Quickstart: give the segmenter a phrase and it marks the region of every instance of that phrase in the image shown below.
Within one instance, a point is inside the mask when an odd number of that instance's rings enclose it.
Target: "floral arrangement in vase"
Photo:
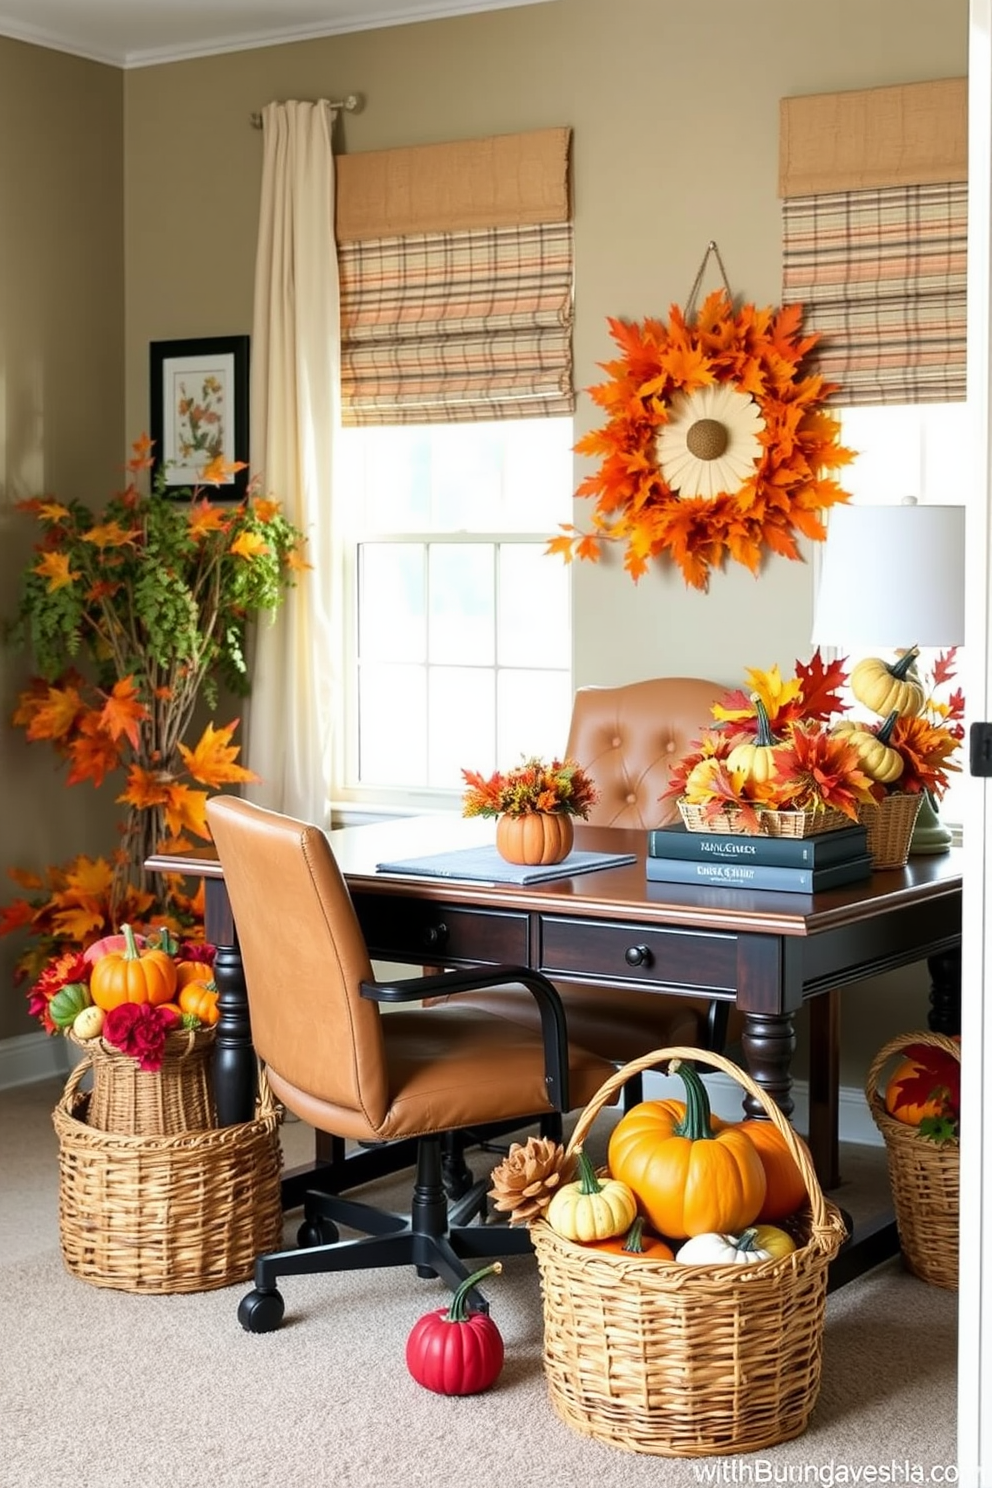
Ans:
[[[575,760],[555,758],[548,762],[536,757],[524,758],[520,765],[506,772],[496,771],[487,778],[475,771],[462,770],[466,788],[463,797],[463,816],[498,817],[496,846],[507,861],[523,864],[549,864],[564,860],[574,841],[573,817],[587,818],[599,794],[585,770]]]
[[[712,708],[714,723],[673,770],[665,797],[676,796],[684,818],[692,825],[694,818],[711,827],[732,817],[734,830],[756,832],[770,829],[769,814],[803,813],[815,829],[861,819],[865,808],[877,806],[891,793],[944,793],[963,734],[964,699],[960,691],[941,702],[935,689],[953,677],[954,650],[940,656],[927,686],[909,675],[913,656],[890,665],[874,657],[856,666],[850,682],[859,702],[871,682],[870,697],[879,703],[898,702],[881,716],[863,722],[849,716],[842,692],[848,681],[845,658],[825,664],[818,649],[808,663],[797,662],[792,678],[783,678],[777,665],[766,671],[748,670],[749,689],[730,692]],[[888,679],[888,690],[882,686],[881,671]]]
[[[260,495],[251,484],[241,503],[212,503],[208,489],[242,466],[216,460],[206,467],[196,488],[166,494],[167,469],[161,466],[152,489],[143,493],[136,482],[152,466],[151,441],[142,436],[127,463],[128,485],[97,512],[76,499],[35,498],[18,504],[39,526],[39,541],[22,578],[18,615],[4,627],[7,641],[29,652],[38,673],[19,696],[13,720],[30,741],[50,745],[67,769],[66,785],[100,785],[124,771],[117,801],[125,807],[118,840],[105,855],[79,857],[41,872],[9,870],[23,893],[0,912],[0,935],[26,930],[32,942],[17,963],[15,977],[36,984],[43,968],[118,931],[125,922],[143,931],[162,925],[179,939],[202,940],[202,887],[190,895],[179,876],[152,881],[144,866],[151,853],[190,846],[190,837],[210,840],[204,811],[209,791],[258,778],[237,761],[236,720],[218,727],[209,721],[197,738],[186,741],[198,707],[216,708],[220,686],[239,697],[249,692],[246,652],[250,624],[263,614],[273,615],[305,565],[302,536],[283,515],[278,502]]]

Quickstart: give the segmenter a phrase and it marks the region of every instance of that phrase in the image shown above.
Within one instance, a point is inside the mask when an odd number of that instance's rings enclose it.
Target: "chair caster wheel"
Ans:
[[[336,1243],[341,1238],[337,1227],[331,1220],[323,1219],[319,1220],[303,1220],[297,1232],[297,1245],[302,1248],[309,1248]]]
[[[238,1319],[244,1329],[252,1333],[260,1334],[276,1330],[281,1324],[284,1314],[284,1301],[278,1290],[264,1291],[256,1289],[244,1296],[238,1308]]]

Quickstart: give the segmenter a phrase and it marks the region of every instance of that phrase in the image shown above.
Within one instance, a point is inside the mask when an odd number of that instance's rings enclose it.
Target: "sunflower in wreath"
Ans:
[[[550,539],[548,551],[571,558],[599,559],[603,542],[625,543],[624,567],[636,582],[654,559],[666,556],[679,567],[688,586],[707,590],[711,572],[733,559],[757,574],[765,550],[799,561],[798,535],[820,542],[827,536],[821,512],[849,498],[832,474],[855,458],[839,441],[840,426],[823,402],[837,387],[803,366],[818,337],[801,334],[801,306],[759,309],[747,303],[736,310],[728,294],[719,289],[708,296],[693,319],[672,305],[668,324],[653,318],[637,324],[610,318],[607,323],[621,355],[600,365],[610,380],[588,389],[593,401],[607,413],[607,422],[574,445],[577,453],[600,460],[598,471],[581,482],[576,495],[596,500],[589,534],[563,524],[561,536]]]

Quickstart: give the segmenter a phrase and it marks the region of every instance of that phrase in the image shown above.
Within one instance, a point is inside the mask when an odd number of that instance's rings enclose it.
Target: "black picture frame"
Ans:
[[[228,336],[150,342],[150,436],[153,442],[152,481],[158,490],[161,472],[165,470],[164,494],[186,500],[198,484],[199,472],[220,452],[226,462],[244,462],[244,468],[234,473],[228,481],[203,487],[203,494],[210,500],[235,502],[244,499],[248,487],[249,428],[249,335]],[[201,410],[201,417],[190,423],[192,410]],[[190,409],[184,407],[188,399],[194,400]],[[202,454],[195,448],[202,441]]]

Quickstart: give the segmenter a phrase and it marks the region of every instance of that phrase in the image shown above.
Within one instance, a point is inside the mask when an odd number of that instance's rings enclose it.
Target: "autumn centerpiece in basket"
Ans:
[[[63,1033],[85,1052],[93,1068],[94,1082],[88,1110],[88,1123],[102,1130],[137,1135],[160,1134],[207,1129],[217,1124],[209,1066],[218,1016],[218,993],[212,979],[213,947],[200,943],[179,943],[165,927],[145,938],[125,924],[121,934],[106,937],[83,952],[68,952],[50,962],[29,992],[29,1008],[49,1034]]]
[[[959,768],[950,760],[963,735],[963,696],[957,692],[946,702],[937,701],[933,688],[953,677],[953,650],[939,657],[930,689],[914,680],[912,697],[899,695],[902,709],[890,706],[884,717],[861,721],[849,713],[842,691],[849,681],[844,658],[825,664],[818,649],[808,663],[797,662],[792,678],[783,678],[777,665],[766,671],[748,670],[749,689],[733,691],[712,708],[714,723],[672,772],[668,795],[677,797],[681,816],[690,830],[805,836],[861,821],[869,826],[886,800],[897,794],[917,798],[927,789],[939,795],[947,788],[948,772]],[[859,699],[860,662],[850,678],[855,698]]]
[[[508,862],[529,865],[546,865],[564,861],[574,842],[573,817],[585,818],[599,796],[588,775],[575,761],[552,759],[549,763],[533,756],[506,773],[497,771],[487,778],[474,771],[462,770],[466,788],[463,798],[463,816],[497,817],[496,847]]]

